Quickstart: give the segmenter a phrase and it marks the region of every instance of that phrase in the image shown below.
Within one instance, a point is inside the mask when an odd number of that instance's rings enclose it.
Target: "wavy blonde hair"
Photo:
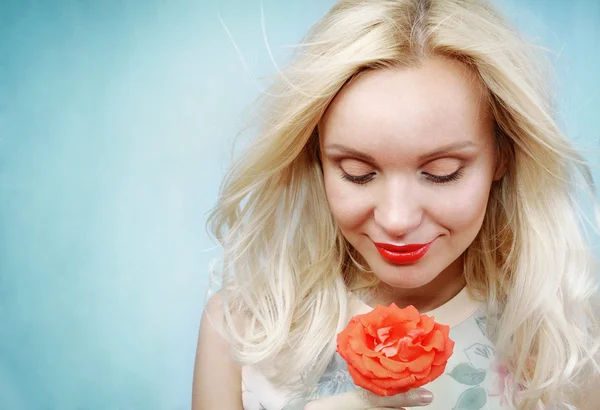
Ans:
[[[322,374],[335,348],[335,335],[344,327],[348,290],[368,294],[378,282],[358,266],[359,257],[341,235],[328,208],[318,154],[317,125],[332,99],[348,81],[363,71],[415,66],[432,55],[454,58],[472,68],[488,91],[490,109],[496,121],[496,141],[509,170],[503,179],[493,185],[484,223],[478,236],[465,253],[464,275],[471,294],[486,302],[490,337],[523,391],[524,399],[516,405],[521,409],[562,405],[569,407],[583,380],[598,376],[598,323],[594,311],[597,265],[589,246],[576,196],[578,191],[594,192],[592,177],[584,161],[557,127],[545,71],[536,53],[488,2],[476,0],[341,0],[314,26],[298,48],[288,68],[283,70],[265,95],[259,136],[250,144],[224,180],[218,202],[209,219],[209,227],[224,249],[220,275],[227,327],[225,336],[231,344],[233,357],[242,364],[260,365],[275,384],[300,388]],[[235,318],[239,316],[246,320],[241,329]]]

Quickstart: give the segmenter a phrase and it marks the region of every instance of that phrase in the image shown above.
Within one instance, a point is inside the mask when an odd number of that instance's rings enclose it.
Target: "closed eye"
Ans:
[[[353,183],[361,185],[365,184],[372,180],[376,174],[377,173],[373,172],[367,174],[355,176],[342,171],[341,174],[342,178]]]
[[[463,174],[463,169],[461,168],[451,174],[445,175],[439,175],[423,172],[422,171],[422,175],[429,181],[436,184],[443,184],[448,183],[459,180]],[[359,175],[352,175],[342,171],[341,174],[342,179],[349,181],[355,184],[363,185],[369,182],[376,176],[376,172],[372,172],[367,174]]]
[[[438,175],[422,172],[422,174],[425,178],[431,182],[438,184],[442,184],[447,183],[458,180],[462,177],[463,173],[463,169],[461,168],[451,174],[445,175]]]

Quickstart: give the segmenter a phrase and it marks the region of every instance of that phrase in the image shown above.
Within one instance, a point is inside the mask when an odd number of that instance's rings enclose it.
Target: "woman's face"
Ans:
[[[442,58],[431,58],[417,68],[368,71],[345,86],[331,103],[319,126],[320,144],[325,186],[330,209],[345,238],[362,256],[381,281],[393,287],[407,289],[425,286],[458,259],[472,242],[481,228],[492,182],[502,176],[497,169],[493,132],[494,122],[486,108],[485,95],[475,75],[460,63]]]

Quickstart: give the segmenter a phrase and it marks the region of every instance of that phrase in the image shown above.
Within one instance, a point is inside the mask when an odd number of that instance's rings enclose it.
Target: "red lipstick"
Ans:
[[[413,263],[421,259],[427,252],[433,242],[434,241],[424,244],[411,244],[400,246],[383,243],[374,243],[381,256],[386,260],[394,264],[406,264]]]

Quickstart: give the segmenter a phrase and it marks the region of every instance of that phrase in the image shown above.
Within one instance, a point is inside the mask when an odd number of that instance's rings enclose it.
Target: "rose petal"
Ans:
[[[374,347],[374,351],[378,352],[382,351],[387,348],[395,345],[399,342],[393,340],[386,343],[382,343],[378,344]],[[389,356],[391,355],[386,352],[386,355]],[[391,354],[394,355],[395,355],[395,353]]]
[[[409,336],[409,333],[413,332],[418,329],[416,323],[410,322],[407,322],[396,325],[394,325],[390,331],[389,337],[385,342],[395,344],[400,340]],[[411,336],[409,340],[414,340]]]
[[[413,374],[408,377],[401,379],[373,379],[372,382],[377,386],[386,389],[395,389],[412,388],[412,386],[416,380]]]
[[[450,329],[449,326],[438,323],[435,323],[434,329],[437,330],[441,331],[444,338],[445,339],[447,339],[449,337],[449,333]]]
[[[443,374],[446,366],[445,364],[441,366],[433,366],[432,365],[430,374],[422,379],[416,381],[413,387],[414,388],[422,386],[436,379]]]
[[[401,341],[397,341],[396,345],[388,346],[382,348],[381,351],[386,357],[391,357],[396,356],[399,350],[401,343]]]
[[[414,360],[408,363],[407,364],[407,368],[412,372],[422,372],[433,364],[435,356],[435,352],[427,352],[420,356],[419,356]]]
[[[355,316],[362,324],[365,329],[365,332],[369,334],[375,338],[377,335],[377,330],[381,328],[386,326],[382,325],[382,323],[391,311],[389,309],[381,305],[377,305],[372,311],[367,313]]]
[[[382,322],[382,326],[391,326],[392,328],[390,332],[390,338],[398,339],[407,335],[410,330],[416,329],[420,319],[418,312],[413,306],[408,306],[403,309],[398,308],[394,303],[387,317]]]
[[[418,325],[418,327],[424,331],[424,334],[428,334],[433,330],[435,323],[434,318],[423,314],[421,315],[420,316],[420,321]]]
[[[414,360],[421,355],[425,353],[425,351],[421,345],[415,345],[414,343],[405,341],[404,343],[400,345],[398,353],[395,357],[399,360],[406,362],[409,362]]]
[[[371,312],[353,317],[345,330],[338,335],[338,352],[348,363],[348,371],[358,385],[380,395],[390,395],[405,392],[412,388],[422,386],[443,374],[448,358],[453,354],[454,342],[449,339],[449,327],[435,322],[433,317],[422,315],[412,306],[402,309],[393,304],[388,307],[379,305]]]
[[[352,377],[355,384],[381,396],[393,395],[388,393],[388,390],[382,388],[374,384],[371,379],[364,376],[355,368],[350,364],[348,364],[348,372]]]
[[[394,378],[394,373],[385,368],[380,364],[378,360],[366,356],[362,356],[362,361],[366,369],[373,373],[376,377],[381,378]]]
[[[432,367],[430,366],[429,365],[426,369],[421,372],[416,372],[412,373],[418,381],[428,376],[431,372]]]
[[[425,335],[425,332],[421,329],[417,327],[416,329],[410,330],[407,333],[407,337],[409,337],[411,341],[415,344],[417,344],[415,341],[422,336]]]
[[[438,365],[445,364],[449,358],[450,358],[453,353],[454,344],[455,344],[453,340],[447,338],[445,347],[443,351],[441,352],[436,353],[436,356],[433,361],[433,365]]]
[[[338,348],[344,349],[348,347],[348,343],[351,335],[356,334],[364,333],[364,330],[359,321],[353,318],[342,332],[338,333],[337,338],[337,344]]]
[[[421,341],[422,346],[425,351],[430,351],[433,349],[440,351],[444,350],[445,340],[441,331],[439,330],[433,330],[430,334]]]
[[[378,333],[381,329],[389,328],[388,338],[386,338],[385,342],[395,341],[404,336],[410,331],[416,329],[421,317],[414,306],[409,306],[403,309],[392,303],[389,307],[377,305],[373,311],[365,314],[355,316],[362,324],[366,333],[374,337],[379,337]]]
[[[384,354],[380,352],[371,351],[369,350],[365,350],[363,354],[365,356],[373,358],[379,358],[384,357]]]
[[[370,312],[356,316],[366,328],[367,327],[374,326],[374,337],[378,328],[395,327],[402,324],[412,323],[416,325],[420,319],[418,312],[413,306],[409,306],[403,309],[401,309],[393,303],[388,307],[378,305]]]
[[[347,360],[348,352],[351,348],[349,345],[349,337],[350,329],[352,326],[352,320],[348,325],[342,332],[338,333],[336,340],[337,344],[337,350],[344,359]]]
[[[363,356],[356,353],[350,348],[347,353],[348,353],[347,357],[343,357],[348,363],[352,365],[360,372],[367,377],[372,378],[376,377],[372,372],[365,367],[363,361]]]
[[[384,356],[383,356],[379,358],[381,365],[393,372],[398,373],[404,372],[407,368],[408,367],[408,363],[396,361],[397,360],[390,359]]]
[[[373,351],[372,344],[373,343],[369,343],[370,336],[366,335],[363,333],[355,332],[357,333],[350,334],[347,342],[353,350],[357,353],[362,354],[367,351]]]
[[[389,326],[387,327],[378,329],[377,332],[377,336],[381,343],[385,343],[387,341],[385,340],[389,338],[390,329],[393,327]]]
[[[396,305],[392,303],[389,308],[388,314],[386,318],[382,321],[382,326],[397,326],[400,324],[414,324],[416,328],[416,325],[420,321],[420,316],[418,310],[414,306],[410,305],[406,307],[401,309]]]
[[[373,338],[369,335],[364,332],[365,329],[361,327],[361,332],[355,332],[349,336],[347,343],[353,351],[360,355],[365,355],[371,357],[378,357],[383,354],[375,351],[374,350],[374,344],[372,340]]]
[[[357,342],[355,338],[360,334],[361,326],[358,330],[352,327],[353,326],[352,322],[345,330],[338,334],[337,339],[337,350],[341,357],[349,363],[357,367],[361,372],[369,377],[375,377],[368,369],[366,369],[362,363],[362,355],[359,355],[353,348],[354,343],[361,346],[359,342]],[[354,335],[350,335],[350,332],[354,332]]]

